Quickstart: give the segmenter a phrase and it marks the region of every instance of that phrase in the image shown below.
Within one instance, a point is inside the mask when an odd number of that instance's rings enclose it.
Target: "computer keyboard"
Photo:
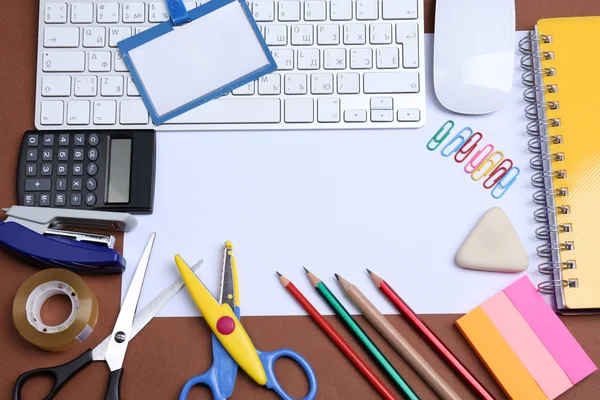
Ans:
[[[213,101],[209,102],[155,128],[116,46],[119,41],[169,19],[165,0],[146,1],[126,0],[78,1],[40,0],[35,124],[38,129],[127,129],[153,128],[159,130],[255,130],[382,128],[415,128],[425,123],[425,104],[423,0],[256,0],[247,2],[278,65],[278,70]],[[185,1],[185,6],[190,9],[206,2]]]

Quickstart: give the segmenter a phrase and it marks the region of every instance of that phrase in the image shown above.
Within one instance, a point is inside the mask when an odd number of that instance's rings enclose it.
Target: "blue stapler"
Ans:
[[[14,206],[3,210],[7,217],[5,221],[0,221],[0,244],[16,256],[43,268],[64,268],[80,273],[119,273],[125,270],[125,259],[114,248],[115,236],[63,230],[64,226],[74,229],[92,229],[128,232],[137,225],[136,217],[126,213],[36,207]]]

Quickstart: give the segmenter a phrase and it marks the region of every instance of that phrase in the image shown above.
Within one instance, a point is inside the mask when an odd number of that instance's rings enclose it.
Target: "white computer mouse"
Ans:
[[[437,98],[444,107],[452,111],[463,114],[484,114],[493,112],[501,108],[507,99],[510,92],[513,80],[515,49],[515,0],[436,0],[434,50],[434,87]]]

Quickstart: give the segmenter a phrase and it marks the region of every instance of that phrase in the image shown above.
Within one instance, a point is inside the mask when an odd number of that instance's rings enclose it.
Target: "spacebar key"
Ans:
[[[281,120],[281,113],[280,100],[276,98],[254,98],[250,99],[228,98],[220,98],[208,102],[164,123],[167,124],[231,124],[254,123],[279,123]]]

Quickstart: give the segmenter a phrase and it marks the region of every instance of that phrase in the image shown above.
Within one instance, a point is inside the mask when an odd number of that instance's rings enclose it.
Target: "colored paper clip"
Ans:
[[[473,172],[471,176],[474,181],[478,181],[484,177],[488,176],[504,158],[503,152],[499,150],[496,150],[479,165]]]
[[[496,185],[507,173],[513,166],[512,160],[507,158],[502,161],[493,171],[485,181],[483,185],[485,189],[490,189]],[[510,165],[508,167],[504,166],[505,163],[508,163]]]
[[[494,150],[494,145],[488,144],[481,149],[476,152],[468,163],[465,165],[464,170],[466,173],[471,174],[482,164],[484,163]]]
[[[442,125],[430,140],[427,144],[427,148],[431,151],[436,150],[439,146],[446,138],[450,133],[454,126],[454,122],[452,120],[448,120]],[[432,143],[435,145],[432,147]],[[442,135],[440,138],[440,133]],[[449,125],[449,127],[446,126]]]
[[[495,199],[500,199],[513,184],[517,178],[520,173],[520,169],[515,166],[510,169],[498,182],[492,189],[491,194]],[[512,170],[516,171],[516,174],[512,174],[515,176],[511,176],[511,172]],[[500,190],[500,194],[497,194],[497,190]],[[509,183],[505,183],[506,180]]]
[[[167,0],[166,2],[168,6],[169,13],[174,25],[177,26],[187,22],[191,21],[191,19],[184,4],[183,0]]]
[[[459,149],[454,158],[456,162],[461,163],[467,158],[468,158],[472,151],[476,148],[478,143],[483,137],[482,133],[478,132],[472,135],[468,138],[460,149]],[[467,151],[464,150],[469,146]]]
[[[470,136],[473,135],[473,130],[469,127],[465,127],[448,143],[445,145],[441,151],[441,153],[445,158],[456,152],[459,148],[463,146],[464,142],[469,139]],[[454,147],[450,152],[446,153],[446,150],[454,145],[454,146]],[[463,135],[465,132],[469,132],[467,136]],[[454,144],[457,140],[461,141],[455,145]]]

